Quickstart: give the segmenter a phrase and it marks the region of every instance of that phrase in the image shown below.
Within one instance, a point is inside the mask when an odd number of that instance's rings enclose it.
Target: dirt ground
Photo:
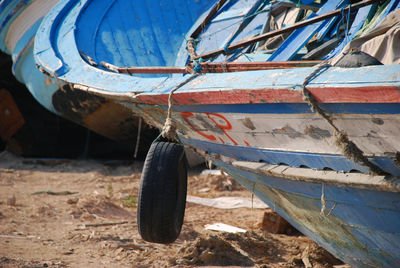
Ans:
[[[199,267],[231,266],[262,267],[331,267],[342,263],[297,231],[288,235],[267,233],[260,228],[265,209],[238,208],[226,210],[187,203],[183,229],[177,241],[169,245],[151,244],[142,240],[137,231],[136,206],[142,162],[102,162],[78,160],[47,160],[23,159],[3,151],[0,155],[0,267]],[[200,175],[199,171],[191,170],[188,184],[188,195],[204,197],[217,197],[228,196],[251,197],[251,193],[235,183],[230,184],[230,179],[223,175]],[[218,222],[229,224],[247,230],[246,233],[235,234],[204,230],[204,225]]]

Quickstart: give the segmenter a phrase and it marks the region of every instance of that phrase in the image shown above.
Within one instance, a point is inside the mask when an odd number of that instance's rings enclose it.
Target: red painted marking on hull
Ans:
[[[232,130],[232,126],[231,124],[223,115],[215,113],[205,113],[205,116],[217,127],[222,131],[223,135],[227,137],[234,145],[238,145],[238,143],[226,132]],[[210,135],[203,132],[198,129],[197,128],[194,123],[190,121],[189,118],[196,120],[196,119],[195,115],[193,113],[189,112],[182,112],[181,114],[182,118],[189,126],[189,127],[200,135],[211,141],[217,141],[217,139],[214,135]],[[225,144],[225,141],[220,137],[218,137],[219,141],[223,144]],[[201,120],[204,124],[204,117],[203,119],[200,115]],[[198,117],[197,120],[199,120],[200,119]]]
[[[232,90],[191,92],[178,92],[173,95],[174,103],[176,105],[214,104],[238,104],[261,103],[304,103],[303,97],[300,90],[278,89],[239,90]],[[400,103],[400,89],[393,86],[371,86],[369,87],[361,87],[341,88],[333,87],[329,88],[325,87],[324,88],[308,87],[309,91],[314,95],[318,102],[323,103]],[[136,97],[138,101],[147,104],[167,105],[168,101],[168,94],[143,94]]]
[[[226,131],[228,131],[232,129],[232,126],[230,122],[222,115],[215,113],[207,113],[208,118],[217,126],[222,130],[226,137],[227,137],[232,141],[234,145],[238,145],[238,143],[230,137]],[[216,121],[213,117],[213,116],[217,117],[224,121],[227,124],[223,125],[221,124]]]
[[[195,131],[200,135],[211,141],[215,141],[217,140],[215,136],[206,134],[199,130],[190,122],[188,118],[193,117],[194,115],[193,113],[189,112],[182,112],[181,115],[184,121]]]

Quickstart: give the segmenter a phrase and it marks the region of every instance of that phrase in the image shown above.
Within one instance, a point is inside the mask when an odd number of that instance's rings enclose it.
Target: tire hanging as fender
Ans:
[[[179,235],[182,227],[186,202],[187,186],[187,165],[183,146],[179,144],[168,142],[154,142],[149,149],[144,165],[141,178],[141,183],[139,191],[137,217],[139,232],[143,239],[150,242],[167,244],[174,242]]]

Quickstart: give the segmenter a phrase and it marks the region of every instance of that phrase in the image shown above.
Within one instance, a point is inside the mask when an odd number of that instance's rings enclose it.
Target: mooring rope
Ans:
[[[141,132],[142,124],[142,117],[139,117],[138,127],[137,138],[135,148],[134,155],[134,159],[138,158],[137,157],[139,147],[140,143]]]
[[[316,75],[330,67],[333,67],[328,62],[324,62],[317,67],[311,74],[306,77],[302,85],[303,98],[310,106],[312,111],[318,114],[334,129],[335,141],[336,146],[340,148],[344,156],[349,159],[362,164],[370,168],[371,173],[382,175],[388,174],[381,169],[381,168],[370,162],[361,149],[359,149],[357,145],[349,139],[348,134],[344,131],[340,130],[334,123],[332,119],[329,114],[321,108],[315,98],[311,93],[306,87],[312,79],[316,78]]]
[[[173,141],[175,140],[175,138],[177,127],[176,121],[172,118],[172,105],[173,107],[172,101],[172,97],[175,91],[177,90],[192,80],[200,75],[200,73],[194,73],[194,74],[176,86],[170,91],[168,99],[168,106],[167,117],[162,130],[161,134],[163,137]]]

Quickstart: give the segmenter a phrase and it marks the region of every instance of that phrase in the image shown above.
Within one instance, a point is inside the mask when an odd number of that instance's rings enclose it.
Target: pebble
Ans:
[[[13,196],[8,198],[6,202],[7,205],[11,206],[15,206],[16,204],[16,198],[14,194]]]

